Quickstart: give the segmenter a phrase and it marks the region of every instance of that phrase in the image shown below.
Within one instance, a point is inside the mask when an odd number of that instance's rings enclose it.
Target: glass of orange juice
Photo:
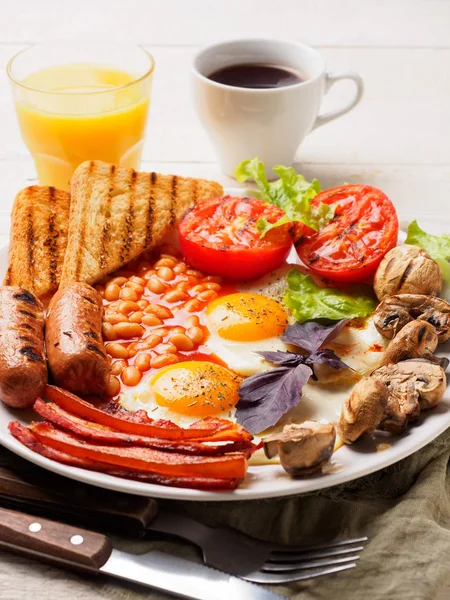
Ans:
[[[38,44],[22,51],[10,60],[7,70],[12,86],[16,109],[22,136],[34,159],[40,184],[68,190],[70,178],[76,167],[85,160],[100,160],[127,167],[138,168],[140,163],[149,106],[154,64],[154,58],[141,47],[110,43],[62,43]]]

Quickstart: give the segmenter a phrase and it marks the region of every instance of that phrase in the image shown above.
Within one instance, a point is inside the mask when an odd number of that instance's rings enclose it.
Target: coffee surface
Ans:
[[[264,64],[238,64],[220,69],[209,75],[209,79],[218,83],[235,87],[249,88],[254,89],[265,89],[278,88],[297,84],[305,81],[305,78],[297,72],[284,67]]]

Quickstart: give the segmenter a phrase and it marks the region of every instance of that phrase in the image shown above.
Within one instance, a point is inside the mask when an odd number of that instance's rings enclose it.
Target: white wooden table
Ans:
[[[91,39],[128,41],[143,44],[154,54],[156,65],[151,113],[143,167],[162,172],[213,178],[229,185],[233,182],[222,176],[217,168],[211,146],[194,115],[189,94],[189,68],[192,56],[200,46],[220,39],[243,37],[277,37],[295,39],[315,46],[324,54],[330,70],[354,69],[364,77],[366,90],[362,103],[348,115],[319,129],[308,138],[297,155],[298,168],[308,177],[317,177],[325,187],[348,182],[369,183],[381,188],[389,195],[401,212],[416,216],[428,213],[448,218],[450,199],[450,35],[450,1],[443,0],[215,0],[0,0],[0,243],[7,242],[10,208],[17,191],[35,178],[34,167],[19,134],[5,70],[8,58],[30,43],[59,39],[84,40]],[[138,598],[137,593],[122,585],[106,585],[77,578],[57,570],[4,554],[0,559],[0,600],[53,598],[60,599]],[[326,100],[324,108],[335,106],[345,100],[353,90],[339,83]]]

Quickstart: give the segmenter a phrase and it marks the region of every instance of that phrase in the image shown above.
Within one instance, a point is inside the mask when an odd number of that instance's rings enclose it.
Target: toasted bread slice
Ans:
[[[129,168],[119,167],[99,161],[90,161],[80,164],[71,179],[71,207],[68,244],[61,279],[62,287],[75,280],[93,284],[107,274],[117,270],[144,251],[158,245],[172,228],[180,221],[186,210],[198,201],[224,194],[221,185],[212,181],[151,173],[138,172]]]
[[[4,281],[4,285],[14,285],[24,288],[39,297],[52,293],[58,289],[67,241],[70,207],[70,195],[66,192],[52,187],[42,186],[31,186],[21,190],[17,195],[14,202],[12,212],[8,268]]]

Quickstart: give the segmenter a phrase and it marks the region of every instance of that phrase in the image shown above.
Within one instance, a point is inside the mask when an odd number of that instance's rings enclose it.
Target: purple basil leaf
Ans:
[[[333,350],[327,349],[322,349],[324,350],[319,350],[308,356],[306,362],[304,363],[308,365],[320,363],[325,364],[335,369],[352,369],[348,365],[341,360],[334,352]]]
[[[316,380],[318,379],[314,369],[314,365],[319,363],[328,365],[330,367],[338,370],[341,369],[349,369],[353,370],[336,355],[333,350],[328,349],[320,350],[308,356],[304,364],[310,365],[313,371],[313,379]]]
[[[301,364],[294,368],[281,367],[250,377],[244,381],[239,390],[239,400],[236,413],[237,422],[244,426],[251,434],[257,434],[278,422],[281,416],[291,408],[297,405],[301,397],[301,390],[312,374],[311,367]]]
[[[282,341],[299,347],[311,353],[313,353],[321,348],[325,344],[331,342],[341,331],[348,321],[348,319],[344,319],[336,323],[336,321],[330,325],[326,325],[313,321],[308,321],[302,324],[296,323],[287,327],[281,339]]]
[[[278,351],[274,352],[270,351],[261,351],[257,353],[269,362],[279,365],[289,367],[295,367],[300,364],[304,364],[307,357],[303,355],[295,353],[290,352]]]

